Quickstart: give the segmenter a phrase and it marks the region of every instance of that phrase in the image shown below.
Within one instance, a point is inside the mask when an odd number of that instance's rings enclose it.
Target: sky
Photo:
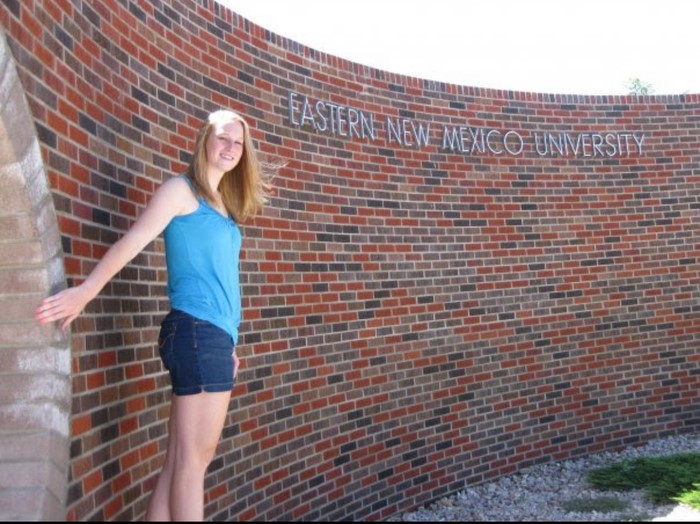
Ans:
[[[421,0],[216,0],[256,24],[308,47],[365,65],[404,75],[469,86],[531,92],[590,95],[628,95],[630,80],[636,78],[650,86],[654,94],[700,93],[700,2],[688,0]]]

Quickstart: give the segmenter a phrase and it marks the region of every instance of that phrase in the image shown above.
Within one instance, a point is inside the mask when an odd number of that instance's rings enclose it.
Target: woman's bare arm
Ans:
[[[144,247],[161,233],[174,216],[191,211],[192,201],[196,202],[186,181],[179,178],[173,178],[162,185],[154,194],[146,208],[129,230],[105,254],[84,282],[77,286],[66,289],[41,301],[34,314],[40,323],[63,320],[61,328],[64,332],[70,324],[82,311],[87,304],[98,294],[111,278],[135,257]]]

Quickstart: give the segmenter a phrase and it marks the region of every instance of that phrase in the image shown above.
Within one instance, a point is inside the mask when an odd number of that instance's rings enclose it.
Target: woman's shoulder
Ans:
[[[159,191],[166,192],[172,196],[183,195],[181,196],[190,195],[194,196],[192,184],[186,175],[176,175],[170,177],[161,184]]]
[[[192,183],[186,174],[179,174],[177,175],[172,175],[168,177],[162,182],[161,187],[166,185],[187,188],[192,188]]]
[[[171,177],[163,182],[157,191],[162,197],[167,199],[172,203],[179,203],[181,208],[179,214],[189,213],[198,207],[198,201],[192,189],[191,183],[185,175],[179,175]]]

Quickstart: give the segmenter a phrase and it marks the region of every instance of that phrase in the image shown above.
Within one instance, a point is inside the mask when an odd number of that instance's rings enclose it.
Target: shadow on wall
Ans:
[[[48,294],[50,289],[63,285],[64,277],[60,239],[52,198],[49,191],[35,128],[4,32],[0,39],[0,218],[0,311],[4,312],[0,320],[0,472],[0,520],[65,520],[65,508],[69,451],[70,375],[69,337],[62,336],[53,326],[41,327],[34,319],[33,311],[40,298]]]

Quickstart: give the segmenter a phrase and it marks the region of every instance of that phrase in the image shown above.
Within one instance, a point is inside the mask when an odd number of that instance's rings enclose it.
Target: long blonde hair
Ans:
[[[193,184],[196,193],[213,203],[217,202],[208,183],[206,175],[207,162],[206,144],[215,124],[234,122],[240,122],[244,130],[243,153],[237,165],[231,170],[225,173],[220,182],[218,189],[221,195],[223,204],[230,215],[239,223],[258,214],[267,202],[270,194],[271,187],[268,180],[268,175],[264,171],[257,157],[257,153],[253,144],[249,127],[247,123],[239,114],[229,110],[218,110],[211,113],[204,122],[197,135],[192,159],[185,173]]]

